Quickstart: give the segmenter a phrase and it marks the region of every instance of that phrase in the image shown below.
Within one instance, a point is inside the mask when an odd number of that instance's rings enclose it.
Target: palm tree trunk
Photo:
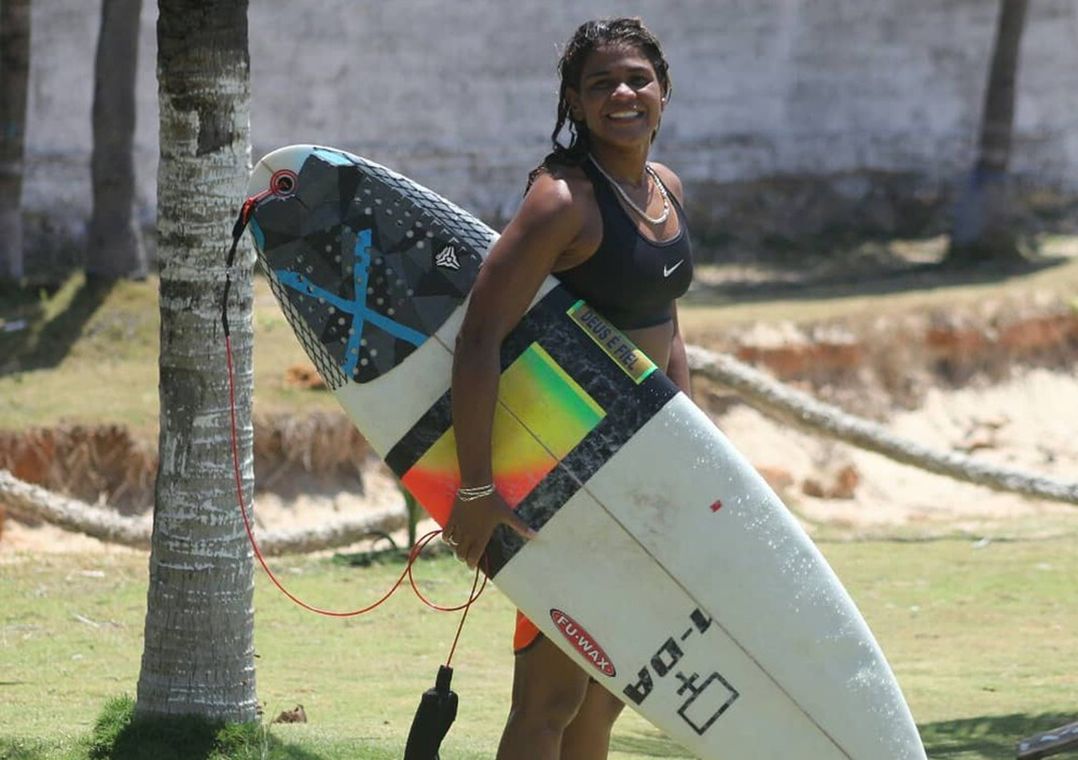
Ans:
[[[23,239],[21,213],[21,197],[24,161],[24,141],[26,114],[26,103],[30,48],[30,0],[3,0],[0,4],[0,280],[20,280],[24,274]]]
[[[158,181],[158,235],[161,327],[160,366],[161,426],[145,637],[136,707],[140,716],[188,714],[234,721],[254,721],[257,710],[253,656],[253,575],[251,557],[237,505],[232,469],[227,367],[220,319],[225,271],[224,263],[236,210],[244,195],[249,164],[249,68],[246,0],[160,0],[157,31],[161,158]],[[249,505],[253,485],[251,403],[251,251],[244,248],[234,275],[229,308],[236,369],[240,459],[245,497]]]
[[[110,280],[125,277],[142,278],[147,272],[140,234],[133,217],[135,186],[133,143],[135,127],[135,77],[137,66],[139,23],[142,0],[104,0],[95,64],[95,85],[92,115],[93,135],[92,171],[93,209],[89,229],[86,262],[87,276]]]
[[[1020,46],[1029,0],[1001,0],[995,43],[986,91],[977,160],[957,205],[948,258],[953,261],[1013,260],[1021,257],[1013,226],[1010,206],[1008,168],[1011,152]]]

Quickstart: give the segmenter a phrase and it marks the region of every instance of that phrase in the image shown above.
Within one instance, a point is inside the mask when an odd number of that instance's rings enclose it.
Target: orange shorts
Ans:
[[[516,624],[513,641],[513,650],[515,654],[519,654],[531,647],[538,639],[541,635],[540,631],[531,620],[526,617],[523,613],[517,610],[516,617]]]

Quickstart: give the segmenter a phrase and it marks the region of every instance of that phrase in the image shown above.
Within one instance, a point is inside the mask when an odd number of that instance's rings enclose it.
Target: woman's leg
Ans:
[[[597,683],[590,681],[585,699],[573,720],[563,733],[560,760],[603,760],[607,758],[612,727],[624,707],[623,703]]]
[[[516,655],[511,708],[498,750],[497,760],[560,760],[563,733],[577,715],[588,692],[588,676],[574,663],[544,637],[540,638],[526,650]]]

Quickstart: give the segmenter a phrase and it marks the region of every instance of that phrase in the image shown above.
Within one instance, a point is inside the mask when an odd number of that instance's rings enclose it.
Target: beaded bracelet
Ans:
[[[487,497],[495,493],[495,485],[492,483],[482,486],[474,487],[463,487],[457,490],[457,499],[462,502],[467,502]]]

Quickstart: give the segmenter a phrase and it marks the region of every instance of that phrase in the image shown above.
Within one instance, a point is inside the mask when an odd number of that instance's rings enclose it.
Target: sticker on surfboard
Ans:
[[[594,639],[583,626],[565,612],[551,608],[550,613],[551,619],[559,631],[581,656],[591,664],[594,668],[607,677],[616,677],[616,669],[604,650]]]
[[[633,345],[627,337],[582,300],[578,300],[567,312],[570,318],[586,333],[621,370],[631,377],[636,384],[640,384],[658,368],[642,350]]]

